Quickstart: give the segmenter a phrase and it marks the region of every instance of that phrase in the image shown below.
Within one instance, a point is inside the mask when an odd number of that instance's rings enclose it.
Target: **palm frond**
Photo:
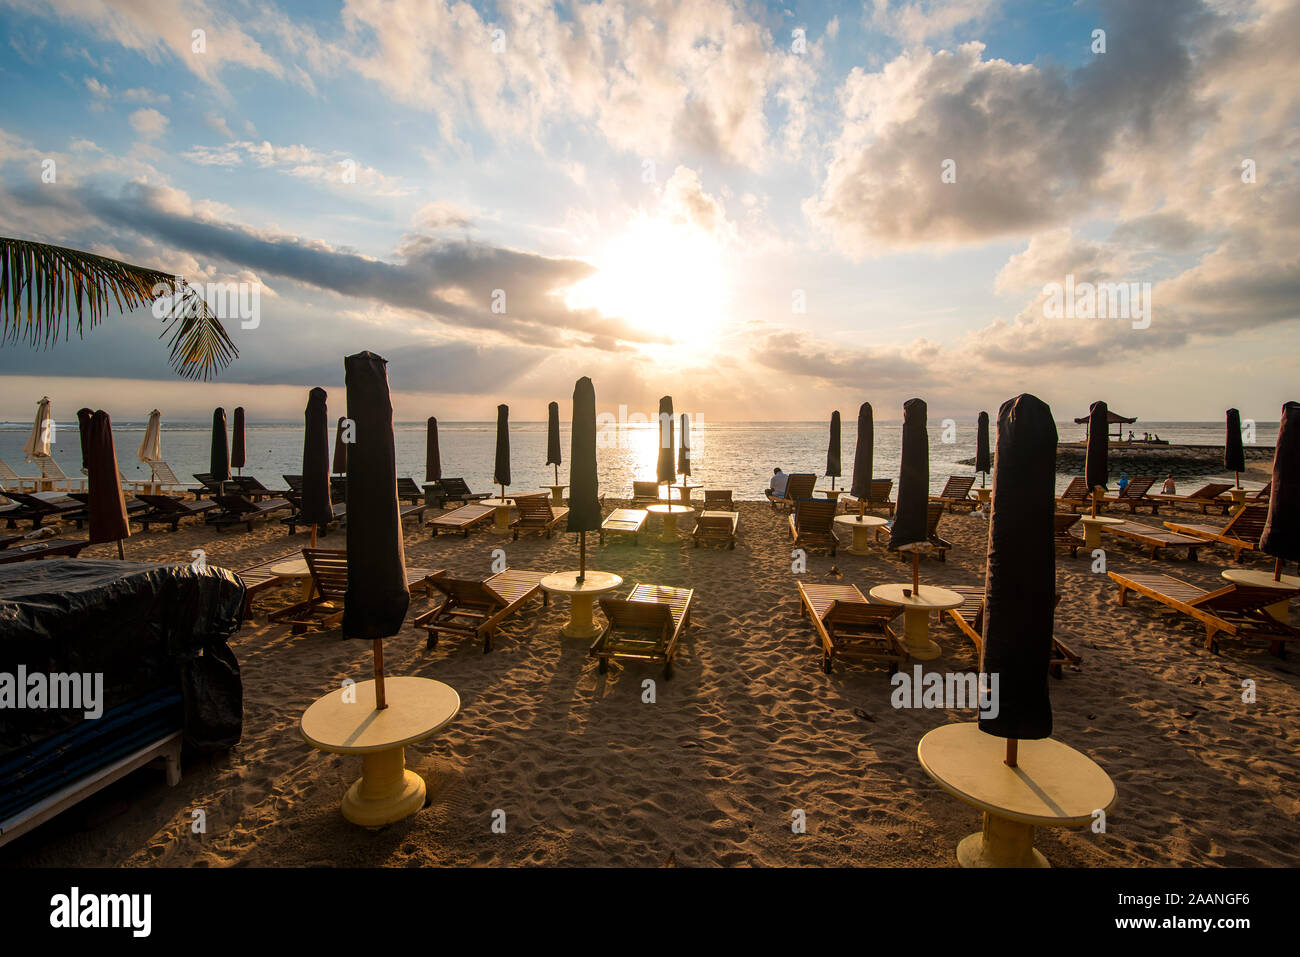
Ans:
[[[172,274],[65,247],[0,237],[0,342],[26,342],[34,347],[49,346],[61,337],[67,342],[74,328],[79,338],[102,322],[112,306],[122,313],[168,296],[170,300],[160,338],[168,335],[169,364],[181,377],[207,379],[225,368],[239,354],[225,329],[198,291]]]

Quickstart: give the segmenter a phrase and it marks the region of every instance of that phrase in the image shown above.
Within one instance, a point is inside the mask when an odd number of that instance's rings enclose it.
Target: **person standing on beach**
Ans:
[[[1173,476],[1169,473],[1162,486],[1162,494],[1168,495],[1172,495],[1176,494],[1176,484]]]
[[[1122,473],[1117,483],[1120,494],[1122,495],[1129,483],[1129,479],[1126,473]]]

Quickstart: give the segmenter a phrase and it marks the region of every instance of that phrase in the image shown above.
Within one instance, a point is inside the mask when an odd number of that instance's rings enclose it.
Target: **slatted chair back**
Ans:
[[[870,487],[870,496],[867,502],[868,506],[878,504],[884,504],[888,502],[892,489],[893,479],[872,479]]]
[[[518,510],[520,523],[527,526],[544,526],[554,519],[550,493],[539,493],[514,496],[515,506]]]
[[[472,495],[472,493],[463,477],[446,477],[441,480],[441,490],[448,498],[455,498]]]
[[[1224,527],[1222,534],[1228,536],[1257,545],[1266,523],[1268,512],[1268,505],[1246,505]]]
[[[1068,534],[1069,530],[1080,521],[1081,516],[1075,513],[1064,513],[1058,512],[1054,514],[1054,535],[1059,538]]]
[[[644,481],[634,480],[632,484],[633,488],[633,501],[648,500],[658,501],[660,498],[660,485],[654,481]]]
[[[942,517],[944,513],[944,503],[940,502],[929,502],[927,509],[927,536],[933,536],[937,535],[939,521]]]
[[[968,498],[974,482],[974,477],[949,476],[939,497],[947,499],[963,500]]]
[[[456,578],[444,573],[430,578],[430,582],[434,588],[443,593],[454,606],[481,609],[490,609],[507,603],[481,579]]]
[[[1261,609],[1278,602],[1288,601],[1300,594],[1300,589],[1276,589],[1264,586],[1255,586],[1238,584],[1211,593],[1194,603],[1198,607],[1221,614],[1239,613]]]
[[[1210,501],[1214,501],[1233,487],[1230,483],[1209,483],[1196,491],[1189,494],[1186,498],[1193,499],[1200,499]]]
[[[860,631],[881,631],[899,616],[903,610],[901,606],[854,601],[845,601],[835,600],[822,619],[831,635],[838,633],[848,634]]]
[[[809,473],[792,473],[789,477],[786,490],[785,500],[797,503],[804,499],[811,499],[815,489],[817,476]]]
[[[641,601],[601,598],[599,604],[614,631],[669,636],[674,626],[672,615],[668,605]]]
[[[158,483],[163,485],[183,487],[184,483],[180,481],[168,463],[160,461],[151,463],[151,467],[154,480]]]
[[[1121,500],[1135,500],[1142,499],[1155,483],[1156,479],[1152,477],[1133,477],[1125,488],[1119,491],[1117,498]]]
[[[307,564],[317,593],[322,601],[341,602],[345,599],[348,583],[347,553],[345,549],[323,549],[303,548],[302,553]]]
[[[836,503],[832,500],[806,498],[796,503],[794,517],[797,529],[802,534],[831,534],[836,510]]]
[[[734,509],[732,497],[733,493],[731,489],[719,490],[713,490],[705,489],[704,494],[704,506],[705,510],[730,511]]]
[[[281,474],[289,488],[293,493],[301,494],[303,489],[304,477],[300,474],[295,475],[285,474]],[[198,478],[197,474],[195,477]]]
[[[1089,496],[1089,491],[1085,477],[1074,477],[1070,482],[1066,489],[1059,497],[1062,500],[1083,502],[1088,500]]]

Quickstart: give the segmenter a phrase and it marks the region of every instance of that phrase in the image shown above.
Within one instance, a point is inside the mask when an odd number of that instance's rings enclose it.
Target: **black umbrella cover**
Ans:
[[[425,481],[430,482],[441,479],[441,467],[437,420],[436,417],[429,417],[427,421],[426,452],[426,470]]]
[[[90,426],[93,415],[93,410],[84,407],[77,412],[82,460],[82,471],[88,474],[89,467],[88,444]]]
[[[507,486],[511,485],[510,449],[508,419],[509,410],[507,405],[499,404],[498,409],[494,471],[493,483],[498,485]]]
[[[1288,402],[1283,406],[1272,473],[1272,487],[1266,524],[1260,540],[1260,547],[1263,552],[1284,561],[1300,561],[1300,403]]]
[[[348,521],[347,526],[348,585],[342,626],[344,638],[378,639],[398,634],[411,601],[406,582],[402,528],[399,516],[392,410],[385,360],[367,351],[345,358],[345,380],[347,392],[347,417],[355,423],[355,441],[349,450],[347,480]]]
[[[1049,406],[1033,395],[1023,394],[1002,404],[999,414],[989,522],[981,673],[998,675],[998,712],[996,717],[979,717],[979,727],[985,732],[1007,738],[1034,739],[1049,737],[1053,727],[1048,685],[1048,671],[1054,629],[1055,579],[1054,510],[1057,431]]]
[[[557,401],[548,404],[548,425],[547,454],[546,465],[552,465],[557,466],[562,464],[560,438],[559,406]]]
[[[596,446],[596,414],[594,388],[590,378],[583,377],[576,381],[573,397],[570,469],[570,496],[566,530],[570,532],[596,531],[601,527],[602,516],[598,493]]]
[[[1085,465],[1085,476],[1090,494],[1093,489],[1106,486],[1108,481],[1109,418],[1107,404],[1103,401],[1096,401],[1090,406]]]
[[[233,415],[233,429],[231,447],[231,456],[230,467],[242,469],[246,464],[245,409],[241,407],[235,407]]]
[[[977,430],[977,448],[974,471],[984,473],[988,473],[992,471],[990,451],[989,426],[989,415],[981,410],[978,417]]]
[[[873,412],[870,404],[865,402],[860,407],[858,415],[856,444],[852,480],[850,494],[855,498],[861,500],[869,500],[872,477],[874,446],[874,435]]]
[[[831,418],[826,470],[825,475],[829,477],[838,477],[842,476],[841,457],[841,419],[839,411],[834,411]]]
[[[686,475],[691,475],[690,449],[689,426],[689,416],[686,412],[680,415],[680,436],[677,461],[677,472]]]
[[[113,439],[110,415],[102,409],[93,413],[88,426],[86,445],[89,497],[89,543],[94,544],[120,540],[130,536],[129,525],[121,488],[120,477]]]
[[[929,471],[927,419],[927,406],[923,399],[913,398],[905,402],[904,409],[899,487],[894,521],[892,526],[889,547],[893,548],[927,541],[927,517],[929,497]]]
[[[676,475],[674,459],[674,418],[672,398],[668,395],[660,398],[659,409],[659,445],[656,474],[658,482],[671,484],[675,479]]]
[[[1226,422],[1224,464],[1225,471],[1240,472],[1245,470],[1244,450],[1242,440],[1240,412],[1234,408],[1226,411]]]
[[[324,526],[333,521],[331,494],[327,399],[327,394],[324,389],[317,387],[311,390],[305,410],[304,442],[302,464],[302,479],[301,516],[303,523]]]
[[[347,470],[347,445],[344,441],[344,425],[347,417],[341,416],[337,419],[335,443],[331,471],[337,474],[345,474]]]
[[[216,408],[213,413],[210,462],[210,471],[214,480],[220,482],[229,481],[231,477],[229,451],[227,436],[227,422],[224,408]]]

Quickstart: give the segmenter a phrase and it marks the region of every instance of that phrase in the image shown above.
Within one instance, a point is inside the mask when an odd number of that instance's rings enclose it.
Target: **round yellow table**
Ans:
[[[937,586],[921,585],[918,592],[905,597],[904,590],[911,590],[911,584],[885,584],[872,587],[868,596],[875,602],[902,606],[904,610],[904,645],[910,657],[919,660],[931,660],[941,656],[942,649],[928,637],[930,613],[959,607],[965,600],[960,594]]]
[[[692,491],[705,487],[700,484],[683,483],[670,486],[671,489],[676,489],[679,494],[679,504],[690,507],[692,503]]]
[[[304,557],[284,561],[271,567],[268,571],[273,577],[299,581],[301,585],[301,600],[306,602],[311,596],[314,588],[309,567]]]
[[[552,503],[558,506],[563,505],[563,492],[568,486],[565,484],[549,485],[541,487],[551,490],[552,495]]]
[[[511,498],[488,498],[482,500],[479,504],[494,508],[494,524],[493,531],[497,534],[509,534],[510,512],[515,500]]]
[[[1005,765],[1006,739],[981,732],[974,721],[941,726],[925,735],[918,744],[918,758],[924,770],[946,792],[983,812],[983,829],[963,839],[957,846],[957,860],[962,867],[1049,867],[1048,861],[1033,845],[1035,827],[1080,827],[1091,823],[1097,811],[1111,812],[1117,800],[1116,788],[1106,772],[1088,756],[1052,738],[1019,741],[1016,768]]]
[[[361,756],[362,776],[348,789],[341,803],[344,818],[360,826],[375,827],[398,821],[418,811],[424,804],[426,786],[422,777],[405,767],[404,746],[426,739],[445,727],[460,710],[460,698],[454,689],[441,682],[425,678],[400,676],[385,678],[386,709],[375,711],[375,681],[369,680],[322,695],[304,712],[299,728],[306,742],[325,752]]]
[[[992,489],[991,486],[982,486],[974,489],[981,507],[987,506],[990,502]]]
[[[578,571],[567,571],[550,574],[541,580],[541,587],[549,593],[571,596],[571,609],[569,622],[560,633],[566,637],[579,638],[595,637],[602,630],[593,622],[593,598],[618,588],[624,580],[616,574],[588,569],[582,583],[577,582]]]
[[[841,488],[837,488],[833,489],[827,488],[816,489],[817,492],[824,494],[826,498],[837,503],[841,495],[847,493],[849,489]]]
[[[1084,546],[1090,550],[1100,547],[1101,531],[1104,526],[1123,522],[1123,519],[1100,515],[1093,517],[1085,514],[1080,520],[1084,528]]]
[[[879,529],[888,525],[888,520],[882,517],[870,515],[859,516],[854,514],[843,514],[835,517],[834,524],[854,530],[852,545],[845,549],[849,554],[860,555],[870,555],[870,543],[869,534],[878,534]]]
[[[659,541],[666,544],[678,544],[677,529],[677,518],[688,513],[695,513],[693,508],[679,504],[655,504],[647,507],[647,512],[662,516],[663,520],[663,528]]]
[[[1266,588],[1291,589],[1300,588],[1300,576],[1284,575],[1275,582],[1272,571],[1249,569],[1230,568],[1222,571],[1221,576],[1231,583]],[[1283,600],[1266,607],[1269,614],[1281,623],[1289,623],[1289,600]]]

